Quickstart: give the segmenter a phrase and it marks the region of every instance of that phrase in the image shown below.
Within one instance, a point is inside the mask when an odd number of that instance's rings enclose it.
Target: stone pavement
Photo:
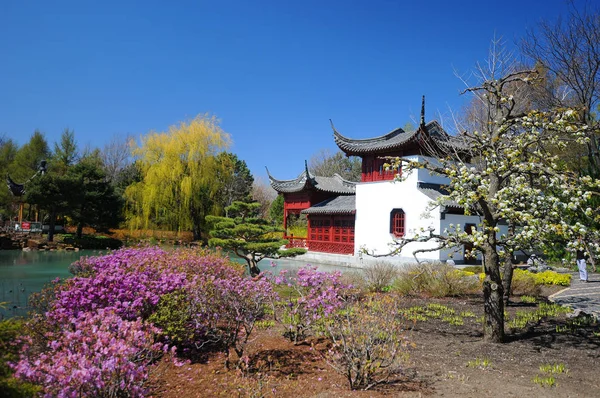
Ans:
[[[578,273],[572,273],[572,279],[571,286],[550,296],[549,300],[558,304],[570,307],[574,310],[579,310],[587,314],[600,318],[600,274],[588,272],[588,283],[580,281]]]

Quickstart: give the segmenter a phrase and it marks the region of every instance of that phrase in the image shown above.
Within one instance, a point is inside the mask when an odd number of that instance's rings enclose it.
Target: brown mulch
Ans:
[[[465,319],[464,325],[456,326],[438,319],[414,323],[407,322],[407,336],[413,346],[409,347],[409,362],[403,373],[388,383],[367,391],[349,391],[345,377],[339,374],[327,363],[322,354],[328,347],[327,341],[313,337],[296,346],[283,337],[279,326],[258,331],[248,350],[251,370],[246,377],[236,370],[225,371],[223,354],[214,354],[203,363],[186,364],[180,367],[162,364],[159,371],[153,372],[154,397],[175,398],[202,397],[381,397],[385,396],[404,397],[480,397],[501,394],[506,397],[600,397],[600,378],[597,366],[600,362],[600,328],[596,325],[583,327],[568,333],[556,331],[567,324],[566,316],[544,321],[525,330],[511,331],[507,329],[507,342],[503,344],[483,343],[481,325],[477,320],[483,313],[483,305],[480,297],[438,299],[401,298],[407,307],[435,302],[453,308],[458,312],[471,310],[477,317]],[[540,365],[563,364],[569,372],[554,375],[556,386],[543,387],[533,381],[536,376],[543,378],[549,376],[540,371]],[[517,303],[506,309],[510,317],[517,311],[533,311],[536,307],[532,304]],[[489,360],[489,367],[474,366],[477,360]]]

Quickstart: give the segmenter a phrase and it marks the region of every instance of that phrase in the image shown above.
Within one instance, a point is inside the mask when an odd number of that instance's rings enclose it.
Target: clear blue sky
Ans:
[[[66,127],[73,129],[79,146],[101,147],[115,135],[141,135],[152,130],[164,131],[168,126],[206,112],[216,115],[233,140],[232,151],[247,162],[255,176],[265,177],[264,165],[279,179],[293,178],[302,171],[304,161],[321,149],[336,150],[328,120],[332,118],[339,132],[354,138],[366,138],[386,133],[419,116],[422,95],[426,96],[428,120],[460,108],[463,99],[458,94],[465,87],[454,75],[454,70],[469,72],[477,60],[485,60],[489,44],[495,33],[512,45],[542,18],[553,20],[568,8],[564,0],[526,1],[465,1],[455,0],[405,1],[364,0],[348,1],[279,1],[65,1],[1,0],[0,5],[0,133],[25,144],[35,129],[42,130],[52,146]]]

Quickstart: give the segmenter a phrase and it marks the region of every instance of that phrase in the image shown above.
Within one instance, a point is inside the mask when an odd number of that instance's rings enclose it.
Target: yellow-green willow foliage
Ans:
[[[157,228],[178,231],[193,231],[195,238],[199,238],[204,229],[206,215],[218,215],[222,210],[217,199],[223,175],[229,172],[221,162],[216,161],[216,155],[229,145],[231,137],[220,128],[217,118],[207,115],[199,115],[191,121],[172,126],[165,132],[152,132],[142,137],[140,146],[134,145],[132,151],[142,175],[142,180],[129,186],[124,193],[128,202],[126,214],[130,228]]]

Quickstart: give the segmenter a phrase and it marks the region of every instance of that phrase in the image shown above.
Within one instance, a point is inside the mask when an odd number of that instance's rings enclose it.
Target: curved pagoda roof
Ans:
[[[271,176],[267,168],[267,173],[269,177],[270,183],[273,189],[280,193],[290,193],[299,192],[308,189],[313,189],[319,191],[343,195],[355,195],[356,182],[349,181],[336,174],[332,177],[328,177],[316,176],[309,172],[305,164],[305,169],[297,178],[290,180],[278,180]]]
[[[370,154],[387,153],[405,149],[417,145],[425,149],[427,144],[424,144],[422,140],[430,141],[429,144],[441,149],[447,149],[462,150],[467,149],[459,137],[450,136],[441,126],[437,121],[432,121],[426,124],[422,123],[415,131],[407,132],[400,128],[398,128],[384,135],[372,138],[362,139],[354,139],[346,137],[339,133],[332,124],[335,142],[341,150],[349,156],[360,156]]]
[[[346,215],[351,215],[356,213],[356,199],[354,195],[349,196],[337,196],[326,200],[301,211],[302,214],[329,214],[327,215],[335,214]]]

